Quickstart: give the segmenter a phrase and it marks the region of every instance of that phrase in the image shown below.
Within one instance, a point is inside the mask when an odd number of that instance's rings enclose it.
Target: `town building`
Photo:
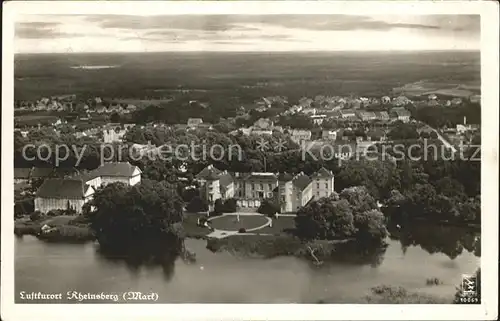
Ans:
[[[189,118],[187,122],[187,126],[190,128],[196,128],[201,124],[203,123],[203,120],[200,118]]]
[[[84,204],[91,200],[94,193],[93,187],[78,179],[70,179],[50,178],[45,180],[37,191],[34,203],[34,209],[43,213],[46,213],[52,210],[63,210],[70,209],[74,210],[78,213],[80,213]]]
[[[312,194],[315,198],[328,197],[334,192],[334,176],[332,172],[327,170],[323,167],[311,176],[312,180]]]
[[[371,121],[376,119],[376,116],[374,112],[367,111],[361,110],[359,111],[358,112],[358,117],[363,121]]]
[[[107,143],[122,142],[123,138],[127,132],[126,129],[124,129],[118,126],[111,126],[107,125],[103,130],[103,137],[104,143]]]
[[[316,114],[309,117],[312,119],[313,123],[317,125],[321,125],[323,122],[327,117],[327,115],[323,114]]]
[[[410,120],[411,113],[407,110],[404,108],[393,108],[391,111],[391,116],[393,120],[398,120],[406,123],[407,122],[411,121]]]
[[[376,120],[383,121],[389,121],[390,119],[390,118],[389,114],[385,111],[376,111],[375,114]]]
[[[356,115],[355,110],[353,109],[341,109],[340,112],[341,118],[346,118],[355,117]]]
[[[270,129],[272,128],[274,124],[273,121],[267,118],[260,118],[254,123],[253,127],[257,129]]]
[[[273,199],[280,202],[281,212],[293,212],[306,204],[312,199],[314,194],[320,197],[330,196],[333,191],[334,181],[333,174],[325,169],[322,169],[314,174],[312,178],[302,173],[294,176],[286,173],[282,174],[267,172],[235,173],[230,173],[217,169],[213,165],[209,165],[196,175],[196,179],[200,185],[200,195],[209,205],[209,210],[213,210],[216,199],[221,199],[226,200],[232,198],[236,198],[238,206],[242,207],[255,208],[259,206],[264,199]],[[313,180],[320,183],[320,187],[313,187]]]
[[[138,184],[141,180],[141,176],[142,172],[139,167],[132,165],[128,162],[113,162],[111,163],[106,163],[91,172],[89,177],[100,177],[101,183],[103,185],[118,182],[128,185],[132,186]]]
[[[381,99],[382,104],[389,104],[391,102],[391,98],[388,96],[383,96]]]
[[[323,130],[321,136],[321,137],[323,140],[334,141],[337,139],[337,132],[334,130]]]
[[[298,144],[303,143],[301,142],[306,142],[311,140],[312,134],[310,130],[307,130],[293,129],[290,134],[291,138],[291,140]]]
[[[473,95],[469,97],[469,101],[472,103],[480,103],[481,101],[481,95]]]

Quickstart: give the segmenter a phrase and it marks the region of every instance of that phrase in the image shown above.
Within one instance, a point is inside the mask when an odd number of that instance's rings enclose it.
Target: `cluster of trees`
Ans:
[[[261,202],[261,204],[258,209],[258,213],[263,214],[269,216],[274,216],[279,213],[281,213],[281,211],[280,204],[276,204],[278,203],[273,199],[266,199]]]
[[[31,130],[27,137],[23,137],[19,132],[14,132],[14,165],[17,167],[27,167],[36,166],[45,167],[50,166],[55,167],[56,163],[61,167],[75,167],[78,160],[78,156],[83,152],[79,167],[83,169],[94,169],[100,164],[100,147],[99,143],[96,139],[89,137],[76,138],[73,132],[66,131],[67,127],[63,127],[59,133],[50,127],[41,127],[43,128]],[[59,163],[56,162],[56,156],[59,156]]]
[[[141,184],[133,186],[128,186],[121,183],[114,183],[97,190],[92,201],[84,206],[84,214],[88,219],[98,241],[102,249],[117,253],[126,252],[132,248],[141,246],[143,251],[153,250],[158,251],[165,251],[164,246],[168,244],[170,249],[180,249],[169,245],[176,244],[181,246],[183,236],[181,223],[183,219],[183,203],[175,187],[168,183],[148,180],[142,180]]]
[[[214,208],[213,215],[221,215],[224,213],[233,213],[237,211],[237,200],[233,198],[224,201],[221,199],[217,199],[214,204]]]
[[[472,253],[479,258],[481,254],[481,237],[477,231],[459,226],[436,224],[430,224],[425,221],[413,221],[412,224],[404,224],[398,227],[399,222],[395,220],[391,220],[388,225],[391,239],[396,240],[400,242],[403,253],[405,253],[409,247],[417,246],[431,254],[442,253],[446,255],[451,259],[455,259],[465,251]]]
[[[481,107],[479,103],[466,102],[461,105],[456,107],[438,107],[434,106],[410,107],[408,108],[412,114],[412,117],[417,120],[424,122],[435,128],[448,127],[454,127],[458,124],[463,124],[464,117],[467,117],[467,123],[480,124],[481,122]]]
[[[318,199],[311,202],[299,210],[295,219],[297,236],[306,239],[333,240],[340,240],[353,238],[363,244],[368,245],[381,244],[388,234],[385,224],[385,218],[382,212],[379,211],[375,200],[370,194],[366,188],[362,186],[357,186],[343,189],[340,194],[335,193],[328,197]]]

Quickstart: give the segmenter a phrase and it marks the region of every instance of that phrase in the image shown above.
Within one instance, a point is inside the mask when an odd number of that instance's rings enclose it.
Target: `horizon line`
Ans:
[[[482,49],[428,49],[408,50],[402,49],[400,50],[281,50],[283,51],[277,50],[270,51],[262,50],[263,51],[255,50],[249,50],[245,51],[237,50],[184,50],[162,51],[123,51],[109,52],[111,51],[81,52],[17,52],[13,55],[49,55],[53,54],[66,55],[91,54],[136,54],[159,53],[249,53],[247,54],[256,53],[269,53],[273,54],[286,53],[371,53],[405,53],[428,52],[469,52],[480,53]]]

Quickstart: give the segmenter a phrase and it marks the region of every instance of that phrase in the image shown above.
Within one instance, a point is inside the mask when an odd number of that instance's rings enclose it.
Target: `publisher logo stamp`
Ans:
[[[462,275],[462,289],[461,294],[459,299],[461,303],[480,303],[480,299],[478,293],[478,281],[475,275]]]

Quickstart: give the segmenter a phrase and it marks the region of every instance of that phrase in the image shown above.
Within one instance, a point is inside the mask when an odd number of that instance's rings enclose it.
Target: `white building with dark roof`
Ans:
[[[217,169],[213,165],[209,165],[200,172],[196,177],[200,185],[200,194],[209,204],[209,208],[213,208],[214,203],[218,199],[223,199],[236,198],[239,206],[244,207],[258,207],[264,199],[271,199],[278,200],[280,204],[282,212],[293,212],[306,204],[315,196],[320,197],[329,196],[333,192],[334,182],[334,178],[332,173],[325,169],[321,169],[310,177],[302,173],[294,176],[286,173],[280,174],[268,172],[234,173],[230,173]],[[317,188],[320,192],[316,192],[314,182],[319,182],[320,186]]]
[[[60,210],[73,209],[78,213],[82,211],[82,206],[90,200],[91,200],[95,191],[93,187],[78,179],[70,179],[50,178],[45,180],[36,193],[34,204],[35,210],[44,213],[54,210]]]
[[[138,184],[141,180],[141,176],[142,172],[139,167],[132,165],[128,162],[114,162],[112,163],[106,163],[88,174],[88,179],[99,177],[102,185],[119,182],[131,186]]]
[[[312,195],[317,198],[325,197],[329,197],[333,193],[334,189],[334,174],[323,167],[312,175]]]

